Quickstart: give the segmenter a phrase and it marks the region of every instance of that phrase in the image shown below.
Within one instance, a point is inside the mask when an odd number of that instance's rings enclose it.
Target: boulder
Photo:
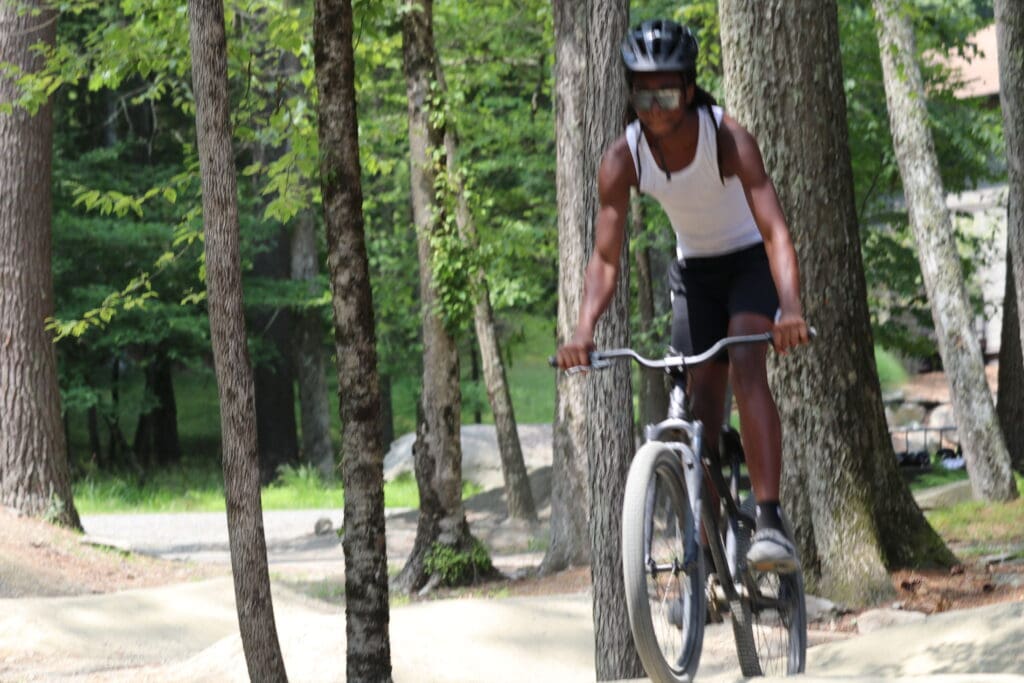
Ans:
[[[464,425],[461,429],[462,461],[463,479],[475,483],[486,490],[503,486],[500,457],[494,425]],[[528,473],[538,469],[552,464],[552,424],[520,424],[518,430],[525,463]],[[415,433],[408,433],[394,441],[384,458],[384,479],[388,482],[405,472],[413,473],[412,447],[415,440]]]

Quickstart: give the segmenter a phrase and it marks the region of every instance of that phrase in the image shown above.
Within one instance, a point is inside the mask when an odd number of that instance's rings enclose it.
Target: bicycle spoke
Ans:
[[[794,645],[794,612],[797,608],[793,591],[794,578],[770,572],[764,573],[754,572],[755,590],[751,598],[751,616],[758,657],[762,671],[767,676],[781,676],[791,672],[793,665],[791,661]]]
[[[623,518],[623,569],[630,623],[638,653],[650,678],[661,683],[683,683],[692,679],[699,663],[703,635],[705,602],[702,589],[703,577],[695,524],[680,467],[680,454],[658,444],[647,444],[634,457],[627,482]]]

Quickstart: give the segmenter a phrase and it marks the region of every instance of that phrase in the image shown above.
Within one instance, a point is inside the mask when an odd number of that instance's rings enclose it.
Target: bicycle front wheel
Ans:
[[[746,536],[740,544],[740,561],[744,567],[742,578],[744,593],[738,603],[732,606],[732,618],[741,670],[745,677],[760,676],[782,676],[802,673],[805,667],[807,640],[807,616],[802,571],[787,573],[773,572],[760,572],[744,566],[746,549],[749,545],[749,531],[742,525],[740,534]],[[754,504],[752,496],[741,507],[753,517]],[[792,531],[787,525],[787,531],[792,539]]]
[[[622,530],[623,569],[630,624],[637,650],[646,672],[657,683],[681,683],[691,680],[698,666],[702,647],[706,609],[703,558],[682,470],[680,455],[661,443],[650,443],[643,446],[633,459],[625,488]]]

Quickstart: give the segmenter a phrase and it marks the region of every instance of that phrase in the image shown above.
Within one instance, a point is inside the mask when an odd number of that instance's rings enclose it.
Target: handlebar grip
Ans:
[[[589,354],[590,364],[586,365],[570,367],[564,370],[565,373],[570,375],[591,370],[602,369],[610,366],[610,361],[602,357],[599,353],[592,352]],[[558,369],[557,356],[549,356],[547,360],[549,366]]]

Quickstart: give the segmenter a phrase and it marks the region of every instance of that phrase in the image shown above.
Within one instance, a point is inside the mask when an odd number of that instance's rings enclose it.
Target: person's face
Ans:
[[[633,76],[630,96],[633,107],[644,126],[655,135],[668,132],[674,129],[684,117],[687,104],[692,96],[692,85],[684,88],[681,74],[674,72],[656,72],[652,73],[640,73]]]

